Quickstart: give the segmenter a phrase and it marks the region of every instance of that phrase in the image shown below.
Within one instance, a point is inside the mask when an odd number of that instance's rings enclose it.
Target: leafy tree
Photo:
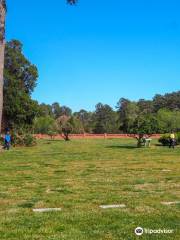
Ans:
[[[161,95],[157,94],[153,99],[154,111],[157,112],[161,109],[165,108],[166,109],[173,110],[171,111],[176,110],[176,111],[180,110],[180,91],[176,91],[178,92],[168,93],[170,94]]]
[[[65,140],[65,141],[69,141],[70,140],[69,138],[69,134],[72,132],[73,128],[70,122],[69,121],[71,117],[69,117],[65,115],[62,116],[61,116],[56,120],[58,127],[59,134],[60,133],[62,133]]]
[[[57,119],[56,120],[57,123],[59,127],[59,131],[61,131],[62,124],[63,125],[71,118],[65,115],[63,115],[61,116]]]
[[[94,115],[95,126],[93,131],[96,133],[117,133],[118,129],[118,124],[117,120],[118,120],[116,112],[108,105],[107,104],[103,105],[102,103],[98,103],[96,106],[96,109]]]
[[[71,116],[72,115],[72,111],[69,107],[65,106],[62,106],[60,109],[59,117],[60,116],[64,116],[62,115]]]
[[[47,117],[39,117],[34,120],[34,133],[41,134],[46,134],[51,135],[57,133],[57,125],[55,120],[49,116],[45,116]]]
[[[118,104],[119,109],[118,110],[120,118],[120,123],[121,121],[120,129],[124,131],[123,132],[131,134],[134,134],[134,136],[137,140],[137,145],[138,147],[142,146],[143,141],[145,136],[150,135],[154,133],[157,133],[158,130],[157,125],[157,120],[155,114],[152,114],[152,105],[149,101],[141,100],[138,102],[132,102],[126,99],[120,99],[119,103]],[[148,106],[151,106],[151,109],[148,109]]]
[[[119,115],[120,123],[120,130],[126,133],[127,133],[131,132],[131,128],[134,124],[134,123],[138,116],[139,112],[139,108],[136,102],[131,102],[131,101],[127,99],[121,98],[117,106]]]
[[[137,133],[138,127],[142,132],[142,127],[139,127],[140,122],[142,121],[144,126],[144,132],[148,133],[149,132],[153,132],[159,133],[168,132],[172,130],[178,130],[180,122],[179,118],[180,100],[180,91],[176,92],[163,95],[156,95],[152,101],[148,100],[141,99],[137,102],[131,102],[130,100],[122,98],[118,103],[118,108],[120,123],[120,129],[125,133],[132,133],[133,131]],[[146,121],[144,121],[144,117],[147,117]]]
[[[79,112],[75,112],[73,115],[82,123],[84,131],[90,133],[92,132],[94,127],[92,126],[94,126],[93,123],[93,113],[91,112],[89,112],[83,109],[82,108]]]
[[[77,134],[84,133],[84,129],[82,124],[80,120],[74,116],[69,117],[65,115],[64,115],[60,117],[56,120],[56,121],[58,125],[59,132],[62,133],[63,133],[63,128],[68,125],[69,126],[71,126],[71,133]]]
[[[31,99],[31,94],[34,89],[38,77],[38,73],[37,68],[28,61],[22,52],[22,45],[18,40],[14,40],[10,42],[7,42],[5,52],[5,58],[4,81],[4,109],[3,113],[6,123],[11,127],[21,127],[27,125],[31,125],[35,116],[37,116],[39,110],[37,102]]]
[[[136,118],[132,126],[131,127],[129,132],[132,134],[134,134],[134,136],[137,140],[137,146],[140,147],[144,144],[144,140],[148,135],[148,137],[152,135],[153,133],[157,133],[157,119],[155,115],[151,114],[146,114],[139,112],[139,113]]]
[[[71,124],[72,128],[72,133],[77,134],[85,133],[84,132],[84,130],[82,122],[77,118],[73,116],[67,121]]]
[[[66,123],[62,125],[62,131],[64,138],[65,141],[69,141],[70,140],[69,135],[72,131],[73,128],[70,122],[66,122]]]
[[[139,106],[139,111],[144,114],[152,113],[154,112],[154,108],[153,103],[151,100],[140,99],[137,103],[138,108]]]
[[[61,116],[62,112],[61,108],[59,104],[60,103],[54,102],[56,103],[53,103],[51,107],[52,109],[53,114],[55,118],[56,119]]]
[[[43,103],[39,105],[39,115],[44,117],[47,116],[53,117],[52,106],[44,103]]]
[[[165,97],[160,95],[161,94],[157,94],[153,99],[154,111],[157,112],[158,112],[159,109],[166,108],[166,102]]]
[[[157,114],[158,128],[160,133],[167,133],[173,131],[179,131],[180,129],[180,111],[171,111],[167,109],[160,109]]]
[[[142,134],[146,135],[146,134],[150,135],[154,133],[157,133],[158,126],[157,125],[157,119],[155,115],[151,114],[146,114],[146,115],[139,113],[139,114],[135,120],[134,123],[131,128],[130,132],[136,134]]]
[[[19,87],[21,89],[26,93],[30,95],[33,91],[36,86],[38,75],[38,71],[36,66],[30,63],[28,59],[23,55],[22,48],[23,46],[21,42],[17,40],[13,40],[9,42],[7,42],[5,52],[5,64],[4,85],[8,86],[9,83],[11,78],[13,77],[15,82]]]
[[[53,103],[52,105],[40,104],[40,114],[41,116],[45,116],[50,115],[50,116],[55,118],[56,119],[57,119],[62,116],[65,116],[70,117],[72,115],[72,111],[69,107],[65,106],[60,107],[59,103],[57,102]]]

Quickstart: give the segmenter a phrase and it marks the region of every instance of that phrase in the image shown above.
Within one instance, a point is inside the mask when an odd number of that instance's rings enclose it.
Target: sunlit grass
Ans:
[[[55,240],[61,239],[76,240],[136,239],[134,232],[135,227],[139,226],[154,229],[174,229],[174,234],[168,235],[143,235],[141,239],[180,239],[179,230],[179,204],[167,206],[161,204],[161,202],[171,202],[180,200],[179,182],[180,156],[180,147],[174,150],[154,145],[150,148],[137,149],[133,139],[127,140],[122,139],[110,140],[74,140],[70,142],[58,141],[40,141],[36,147],[30,148],[17,148],[0,154],[0,185],[0,240],[32,240],[36,239]],[[62,212],[42,213],[33,213],[33,208],[62,208]],[[127,208],[119,209],[100,209],[99,206],[104,204],[125,204]]]

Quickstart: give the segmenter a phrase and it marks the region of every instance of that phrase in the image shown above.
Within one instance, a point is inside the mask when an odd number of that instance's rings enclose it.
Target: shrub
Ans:
[[[163,134],[159,139],[158,141],[164,146],[168,146],[169,144],[170,139],[170,135],[168,134]],[[176,144],[180,144],[180,132],[179,132],[175,134],[176,140]]]
[[[168,146],[169,144],[169,134],[164,134],[159,138],[158,142],[159,140],[159,144],[160,143],[164,146]]]
[[[24,146],[27,146],[28,147],[36,145],[36,141],[35,137],[31,134],[27,133],[29,134],[25,134],[23,138]]]
[[[34,136],[32,134],[28,133],[16,132],[14,132],[11,134],[12,138],[12,145],[15,146],[26,146],[28,147],[36,145],[36,140]]]

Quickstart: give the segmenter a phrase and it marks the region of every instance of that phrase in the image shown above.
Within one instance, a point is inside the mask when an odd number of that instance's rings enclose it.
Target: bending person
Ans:
[[[174,132],[171,132],[170,137],[170,141],[169,148],[172,148],[170,147],[174,148],[176,143],[175,135]]]

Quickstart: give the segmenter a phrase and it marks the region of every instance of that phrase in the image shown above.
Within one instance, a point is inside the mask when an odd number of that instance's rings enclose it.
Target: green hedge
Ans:
[[[159,140],[159,144],[160,143],[164,146],[168,146],[170,141],[170,134],[165,134],[161,136]],[[176,143],[177,145],[180,144],[180,132],[179,132],[175,134],[176,139]]]

